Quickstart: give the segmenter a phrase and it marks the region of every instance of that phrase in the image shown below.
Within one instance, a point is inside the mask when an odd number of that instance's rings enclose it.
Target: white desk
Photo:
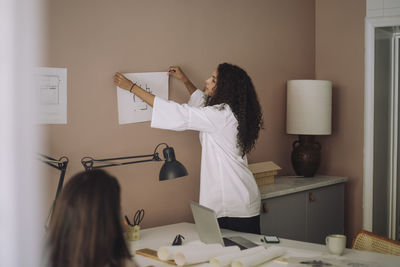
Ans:
[[[359,260],[377,263],[375,266],[400,266],[400,256],[385,255],[377,253],[356,250],[346,249],[342,256],[331,256],[324,245],[295,241],[286,239],[282,239],[278,246],[287,248],[287,254],[290,256],[301,256],[302,252],[313,254],[316,256],[321,255],[325,257],[336,257],[342,259],[348,259]],[[185,238],[184,242],[199,240],[194,224],[190,223],[179,223],[176,224],[152,228],[141,230],[141,240],[130,242],[131,253],[133,254],[137,249],[148,248],[155,250],[162,246],[170,245],[177,234],[182,234]],[[145,266],[153,266],[172,267],[172,266],[149,258],[138,255],[134,255],[134,261],[138,267]],[[269,247],[270,245],[266,245],[260,241],[261,236],[253,234],[242,233],[226,230],[222,230],[223,236],[242,236],[250,240],[255,243]],[[285,266],[288,264],[278,261],[274,261],[259,266]],[[204,264],[190,265],[193,266],[210,266],[208,263]]]

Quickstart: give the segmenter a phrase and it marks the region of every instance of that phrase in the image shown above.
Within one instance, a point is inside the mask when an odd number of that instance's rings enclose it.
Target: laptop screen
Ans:
[[[212,244],[217,243],[223,246],[238,246],[241,250],[252,247],[258,246],[258,245],[243,237],[239,236],[234,236],[227,238],[223,238],[220,229],[215,212],[213,210],[199,204],[195,202],[191,201],[190,205],[191,205],[192,212],[199,237],[201,241],[207,244]]]
[[[203,206],[195,202],[191,201],[190,204],[196,227],[200,240],[206,244],[217,243],[224,245],[224,244],[219,226],[216,216],[215,212],[213,210]]]

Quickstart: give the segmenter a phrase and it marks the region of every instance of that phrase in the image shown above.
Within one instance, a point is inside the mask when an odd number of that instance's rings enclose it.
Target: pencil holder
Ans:
[[[128,226],[127,231],[127,237],[129,241],[135,241],[140,239],[140,226],[138,225],[134,225],[136,226]]]

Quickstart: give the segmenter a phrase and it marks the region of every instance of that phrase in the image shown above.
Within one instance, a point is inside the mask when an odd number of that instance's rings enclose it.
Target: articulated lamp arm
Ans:
[[[161,169],[159,177],[160,181],[172,179],[188,175],[186,168],[178,161],[176,160],[174,150],[165,143],[161,143],[156,146],[153,154],[142,155],[100,159],[95,159],[91,157],[82,157],[81,162],[84,167],[86,171],[94,169],[116,166],[126,165],[140,163],[154,161],[162,161],[157,150],[160,145],[164,145],[167,147],[163,149],[163,153],[165,160],[165,162]],[[140,160],[129,161],[132,159],[142,159]]]

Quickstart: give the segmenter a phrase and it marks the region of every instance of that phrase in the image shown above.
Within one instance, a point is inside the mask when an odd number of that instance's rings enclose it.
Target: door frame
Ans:
[[[373,229],[373,153],[374,125],[374,68],[375,62],[374,58],[375,42],[375,28],[380,27],[384,27],[400,25],[400,17],[381,17],[377,18],[365,18],[365,75],[364,82],[365,80],[364,99],[364,148],[363,171],[363,229],[370,231]]]

